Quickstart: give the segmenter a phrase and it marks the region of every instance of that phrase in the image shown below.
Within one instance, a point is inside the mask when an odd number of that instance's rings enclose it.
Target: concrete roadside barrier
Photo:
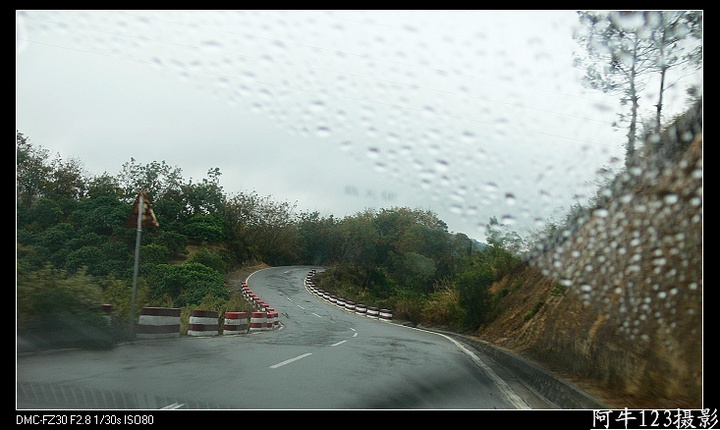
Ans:
[[[180,322],[181,308],[143,307],[140,314],[136,334],[139,339],[155,339],[179,337],[180,331]]]
[[[305,288],[311,293],[342,309],[354,314],[384,321],[392,321],[393,317],[392,310],[387,308],[380,308],[360,303],[357,303],[352,300],[342,298],[316,287],[310,278],[311,274],[309,272],[307,276],[303,281]]]
[[[366,316],[372,318],[378,318],[379,314],[379,310],[378,308],[373,306],[369,306],[367,309],[367,311]]]
[[[248,312],[238,312],[228,311],[225,315],[225,319],[223,331],[223,335],[230,335],[243,334],[248,332]]]
[[[250,319],[250,324],[249,328],[250,332],[254,332],[266,330],[267,326],[267,317],[266,312],[256,311],[258,312],[251,312]]]
[[[217,336],[219,331],[218,311],[198,310],[192,310],[190,316],[187,334],[191,336]]]
[[[378,318],[381,320],[386,321],[391,321],[393,316],[392,314],[392,310],[383,308],[379,310]]]
[[[266,327],[268,329],[273,329],[275,328],[275,324],[278,314],[273,308],[269,307],[268,307],[264,310],[266,310],[266,314],[267,318]]]
[[[364,304],[362,304],[358,303],[355,308],[355,312],[357,315],[366,316],[367,312],[367,306]]]
[[[110,304],[102,304],[100,308],[108,325],[112,324],[112,316],[113,306]]]

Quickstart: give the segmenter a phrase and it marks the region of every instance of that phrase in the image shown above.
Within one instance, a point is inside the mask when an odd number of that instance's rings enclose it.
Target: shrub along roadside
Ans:
[[[408,280],[394,276],[397,272],[392,265],[375,267],[368,276],[366,269],[360,266],[346,263],[335,264],[319,274],[313,279],[317,287],[339,297],[372,306],[392,308],[394,319],[430,326],[441,326],[449,329],[463,331],[472,331],[492,319],[494,306],[508,291],[502,290],[497,293],[491,291],[492,285],[522,265],[521,260],[511,252],[496,245],[477,251],[459,260],[447,276],[437,279],[428,286],[428,281]]]
[[[93,277],[81,270],[73,274],[47,266],[41,270],[26,270],[19,264],[17,286],[17,335],[38,349],[72,348],[95,349],[110,349],[119,342],[131,339],[130,313],[132,288],[123,281]],[[181,307],[181,333],[186,333],[190,312],[194,309],[213,310],[218,312],[219,318],[218,325],[221,333],[226,311],[252,311],[250,304],[237,294],[231,295],[225,287],[222,274],[199,263],[189,263],[152,271],[156,274],[163,273],[153,285],[144,278],[139,279],[136,307],[135,324],[139,317],[139,310],[144,306]],[[113,307],[110,316],[102,311],[101,304],[109,304]],[[175,282],[182,286],[175,291],[168,291],[168,285]],[[178,293],[174,297],[170,293]]]
[[[230,296],[224,284],[223,274],[201,263],[190,262],[177,265],[167,264],[147,264],[142,266],[141,273],[146,276],[147,281],[150,286],[150,293],[151,299],[172,302],[173,306],[178,307],[201,303],[206,296],[210,295],[227,300]]]
[[[40,348],[77,347],[96,349],[110,348],[114,342],[114,336],[100,306],[102,302],[102,290],[84,270],[69,276],[65,272],[47,267],[39,271],[26,271],[18,265],[17,300],[17,334]]]

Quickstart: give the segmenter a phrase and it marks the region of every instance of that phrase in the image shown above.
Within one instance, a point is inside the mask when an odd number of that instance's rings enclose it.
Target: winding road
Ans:
[[[547,404],[478,352],[445,335],[407,327],[350,313],[328,303],[306,290],[304,279],[311,267],[294,266],[264,269],[253,274],[246,280],[252,291],[279,312],[280,329],[228,336],[198,337],[138,341],[122,344],[108,351],[67,350],[19,354],[17,364],[18,408],[73,408],[150,409],[173,408],[288,409],[508,409],[547,408]]]

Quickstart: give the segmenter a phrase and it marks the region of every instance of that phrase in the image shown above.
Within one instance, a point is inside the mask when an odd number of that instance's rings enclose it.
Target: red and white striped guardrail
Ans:
[[[279,314],[273,308],[269,307],[266,308],[267,318],[267,328],[270,329],[275,329],[278,322],[278,320]]]
[[[223,328],[223,335],[230,335],[243,334],[248,332],[248,319],[249,317],[247,312],[240,312],[228,311],[225,315],[225,320]]]
[[[155,339],[179,337],[180,331],[180,324],[181,308],[151,307],[143,307],[140,314],[136,334],[139,339]]]
[[[112,323],[112,319],[113,305],[111,304],[103,304],[99,307],[107,323],[110,324]]]
[[[388,309],[380,309],[379,312],[378,318],[383,321],[392,321],[392,311]]]
[[[251,312],[250,317],[250,322],[249,331],[254,332],[263,331],[267,329],[267,313],[264,311],[258,311],[254,312]]]
[[[280,327],[279,320],[279,313],[274,310],[267,302],[263,301],[260,297],[253,293],[246,281],[241,282],[243,297],[257,310],[250,313],[250,322],[248,331],[253,332],[276,329]]]
[[[385,308],[379,309],[379,308],[358,303],[357,305],[354,301],[339,297],[316,287],[310,279],[317,271],[311,270],[303,281],[306,288],[309,292],[319,297],[340,308],[358,315],[365,316],[383,321],[392,321],[393,317],[392,310]]]
[[[367,314],[367,306],[364,304],[357,304],[355,309],[355,313],[362,316],[366,316]]]
[[[187,334],[191,336],[217,336],[219,333],[219,328],[218,311],[201,310],[192,310],[190,316]]]
[[[228,311],[225,315],[225,322],[222,333],[230,335],[251,332],[271,330],[279,328],[279,313],[253,293],[247,283],[243,281],[241,285],[241,295],[258,310],[253,312],[240,312]],[[145,339],[154,339],[180,336],[180,308],[144,307],[141,312],[136,332],[138,338]],[[392,321],[393,316],[392,310],[385,308],[381,309],[341,298],[317,288],[310,279],[316,272],[312,269],[303,281],[306,288],[313,294],[349,312],[383,321]],[[220,330],[218,317],[218,313],[214,311],[192,310],[188,327],[188,336],[217,336]],[[107,304],[103,309],[108,313],[112,310]]]
[[[379,310],[378,308],[373,306],[369,306],[367,309],[367,316],[371,318],[378,318],[379,314]]]

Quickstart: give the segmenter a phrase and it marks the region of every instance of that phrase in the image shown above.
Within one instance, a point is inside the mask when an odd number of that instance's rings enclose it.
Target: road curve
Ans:
[[[252,290],[271,306],[280,311],[283,328],[275,337],[276,341],[297,347],[296,354],[281,365],[298,369],[297,375],[311,374],[318,375],[304,390],[296,386],[291,392],[312,392],[314,400],[303,400],[330,407],[385,408],[522,409],[531,407],[474,351],[445,335],[398,325],[357,315],[336,307],[308,292],[303,281],[310,267],[282,267],[261,270],[249,276],[248,283]],[[332,407],[328,395],[332,393]]]
[[[487,358],[446,336],[352,314],[329,304],[306,290],[303,281],[310,266],[268,268],[252,274],[247,281],[252,291],[279,312],[280,327],[274,330],[227,336],[201,337],[182,336],[176,339],[146,340],[122,344],[108,351],[70,350],[17,354],[17,408],[93,408],[116,409],[208,408],[217,409],[512,409],[536,407],[531,398],[501,372],[488,366]]]

